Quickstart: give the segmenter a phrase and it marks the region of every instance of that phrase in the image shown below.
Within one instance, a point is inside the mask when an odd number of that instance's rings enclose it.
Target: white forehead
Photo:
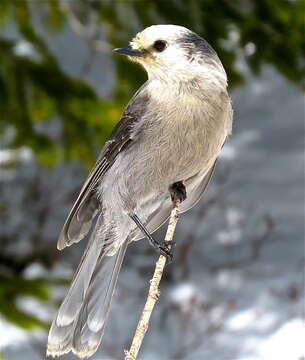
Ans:
[[[149,27],[138,33],[132,41],[131,44],[137,47],[141,47],[145,48],[153,44],[154,41],[159,40],[165,40],[170,41],[181,37],[181,36],[190,31],[186,28],[181,26],[175,25],[154,25]]]

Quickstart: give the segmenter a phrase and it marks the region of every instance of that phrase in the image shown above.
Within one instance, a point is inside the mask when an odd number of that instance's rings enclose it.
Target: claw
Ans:
[[[160,245],[167,248],[172,248],[176,246],[176,242],[172,240],[170,241],[166,241],[164,240],[160,242]]]
[[[166,246],[164,246],[160,245],[159,248],[160,254],[166,257],[167,263],[171,263],[173,260],[173,252]]]

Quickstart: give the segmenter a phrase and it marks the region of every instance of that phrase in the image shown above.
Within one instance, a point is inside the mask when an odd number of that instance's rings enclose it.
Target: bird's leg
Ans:
[[[172,247],[176,244],[172,241],[164,241],[160,243],[154,239],[146,227],[139,218],[136,214],[129,214],[130,218],[134,221],[137,226],[149,241],[152,246],[160,253],[167,258],[167,261],[171,262],[173,258],[173,254],[169,246]],[[186,193],[186,189],[183,182],[176,182],[169,187],[171,197],[174,207],[178,203],[183,202],[187,197]]]
[[[178,200],[181,204],[187,197],[186,189],[184,184],[182,184],[184,183],[180,181],[172,184],[169,188],[169,190],[173,204],[175,205]]]
[[[160,253],[167,258],[167,261],[171,262],[173,258],[173,254],[172,253],[168,247],[168,245],[172,245],[171,241],[166,243],[168,244],[161,244],[156,240],[155,240],[145,226],[141,221],[136,214],[129,214],[130,218],[134,221],[137,226],[149,241],[152,246]]]

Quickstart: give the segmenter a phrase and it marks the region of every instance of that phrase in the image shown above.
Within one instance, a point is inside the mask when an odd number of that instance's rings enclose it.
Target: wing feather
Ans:
[[[181,213],[185,212],[197,204],[200,199],[205,191],[210,181],[216,167],[217,159],[215,161],[208,171],[204,173],[199,173],[187,180],[186,179],[187,196],[186,200],[180,205],[180,209]],[[170,215],[172,208],[172,202],[169,194],[168,197],[163,200],[160,205],[149,217],[147,221],[146,226],[149,232],[152,233],[159,229],[168,219]],[[134,241],[139,240],[143,238],[143,234],[137,228],[136,231],[130,235],[130,239]]]
[[[185,212],[197,204],[200,199],[207,188],[209,184],[215,169],[217,161],[217,158],[210,168],[204,175],[200,174],[200,173],[193,178],[186,181],[189,185],[189,186],[192,190],[187,193],[187,197],[185,201],[181,203],[180,211]]]
[[[86,236],[90,229],[94,218],[101,209],[101,205],[97,198],[95,190],[97,186],[110,167],[112,166],[117,156],[127,148],[132,145],[134,134],[133,127],[142,117],[146,110],[149,99],[146,90],[146,82],[137,92],[131,100],[124,111],[121,119],[114,129],[110,138],[105,145],[95,165],[83,186],[78,197],[71,210],[65,222],[59,237],[57,246],[59,250],[78,242]]]

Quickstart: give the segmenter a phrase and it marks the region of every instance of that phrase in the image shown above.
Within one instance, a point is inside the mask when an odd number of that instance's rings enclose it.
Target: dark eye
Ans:
[[[166,48],[166,42],[161,40],[157,40],[153,45],[153,47],[156,51],[161,52]]]

